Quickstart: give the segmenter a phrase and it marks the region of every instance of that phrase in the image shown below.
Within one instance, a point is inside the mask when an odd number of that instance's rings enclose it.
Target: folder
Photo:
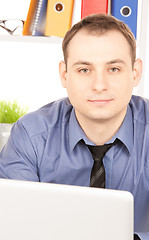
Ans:
[[[103,13],[107,14],[108,12],[108,0],[82,0],[81,13],[81,18],[83,18],[91,14],[102,13]]]
[[[27,18],[24,25],[23,31],[23,35],[31,35],[40,36],[44,36],[45,30],[46,15],[47,7],[47,0],[31,0],[28,12]]]
[[[137,20],[138,4],[138,0],[111,0],[111,14],[118,19],[122,21],[126,24],[127,24],[129,28],[130,28],[133,33],[136,39],[137,35]]]
[[[69,30],[71,26],[73,9],[74,0],[63,0],[59,1],[55,0],[48,0],[47,11],[46,22],[46,26],[45,35],[48,36],[53,36],[64,37],[65,33]]]

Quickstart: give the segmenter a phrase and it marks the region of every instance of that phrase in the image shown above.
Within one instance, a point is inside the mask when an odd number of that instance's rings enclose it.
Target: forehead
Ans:
[[[117,31],[109,31],[103,34],[98,35],[88,33],[88,32],[82,30],[76,34],[70,42],[68,46],[68,61],[75,61],[79,59],[80,58],[84,58],[84,60],[99,60],[103,61],[105,58],[105,61],[109,61],[113,58],[114,59],[123,58],[127,58],[131,60],[131,51],[130,46],[123,34]]]

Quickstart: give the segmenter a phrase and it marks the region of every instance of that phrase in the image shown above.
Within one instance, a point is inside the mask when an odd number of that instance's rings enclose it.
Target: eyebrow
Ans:
[[[93,64],[87,61],[78,61],[74,63],[73,66],[80,65],[91,65]]]
[[[117,63],[121,63],[125,65],[126,65],[125,61],[124,61],[121,59],[115,59],[107,62],[108,65]]]
[[[124,61],[121,59],[115,59],[111,60],[105,63],[108,65],[112,64],[119,63],[126,65],[125,61]],[[94,65],[90,62],[86,61],[78,61],[74,63],[73,66],[81,65],[85,65],[89,66],[90,65]]]

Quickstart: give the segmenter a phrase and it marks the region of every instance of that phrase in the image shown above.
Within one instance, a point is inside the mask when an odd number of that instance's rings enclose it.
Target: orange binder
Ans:
[[[46,19],[47,1],[49,0],[31,0],[28,12],[27,18],[24,25],[23,31],[23,35],[28,35],[43,36],[45,32],[45,23]]]
[[[63,0],[59,1],[55,0],[48,0],[47,11],[46,22],[46,26],[45,35],[48,36],[53,36],[64,37],[65,33],[70,29],[71,25],[73,9],[73,6],[74,0]]]
[[[31,0],[28,12],[27,18],[24,25],[23,31],[23,35],[32,35],[31,29],[32,21],[33,18],[35,14],[36,8],[36,6],[38,2],[38,0]]]
[[[83,18],[89,15],[99,13],[106,13],[107,15],[108,11],[108,0],[82,0],[81,14],[81,18]]]

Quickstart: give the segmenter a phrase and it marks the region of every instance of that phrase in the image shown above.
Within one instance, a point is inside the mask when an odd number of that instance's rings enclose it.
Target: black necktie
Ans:
[[[105,187],[105,171],[102,159],[106,153],[112,146],[116,144],[117,140],[113,141],[115,142],[109,144],[105,144],[101,146],[95,146],[87,145],[89,149],[92,154],[94,162],[91,173],[90,182],[90,187],[106,188]]]

